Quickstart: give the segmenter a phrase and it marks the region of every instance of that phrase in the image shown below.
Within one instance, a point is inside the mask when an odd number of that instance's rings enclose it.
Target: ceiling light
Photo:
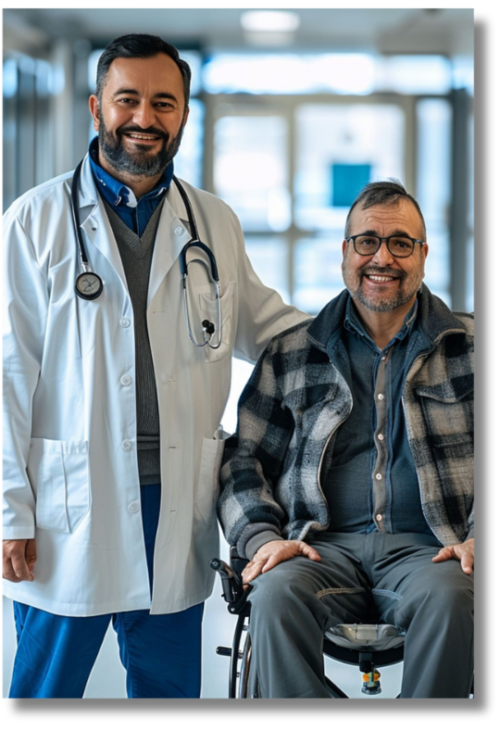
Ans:
[[[292,32],[298,29],[300,23],[300,19],[297,13],[285,11],[247,11],[242,14],[240,20],[242,26],[246,31],[271,32]]]
[[[272,31],[260,32],[253,32],[244,32],[244,39],[249,45],[269,47],[280,46],[278,47],[288,46],[292,44],[294,40],[294,35],[289,32],[276,32]]]

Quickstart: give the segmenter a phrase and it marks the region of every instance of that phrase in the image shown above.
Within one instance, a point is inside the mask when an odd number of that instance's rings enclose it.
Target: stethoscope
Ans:
[[[188,334],[192,343],[198,347],[208,346],[213,349],[219,348],[222,341],[222,313],[221,309],[219,276],[215,256],[209,247],[200,240],[196,223],[190,202],[186,192],[178,179],[174,175],[173,179],[178,189],[184,203],[188,217],[191,234],[191,240],[185,244],[179,256],[183,290],[184,309]],[[217,327],[208,320],[203,320],[202,325],[203,341],[197,341],[193,334],[190,322],[187,287],[188,272],[187,251],[193,247],[197,247],[203,250],[209,258],[212,279],[214,283],[217,306]],[[75,280],[75,291],[78,296],[86,300],[94,300],[102,294],[104,287],[103,279],[91,270],[88,260],[80,226],[79,208],[77,196],[83,159],[75,169],[71,190],[71,201],[73,218],[79,249],[82,271]],[[211,343],[216,330],[219,335],[216,344]]]

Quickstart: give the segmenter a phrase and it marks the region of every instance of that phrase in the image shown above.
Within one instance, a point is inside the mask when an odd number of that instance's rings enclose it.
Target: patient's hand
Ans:
[[[282,562],[290,559],[295,556],[305,556],[314,561],[322,561],[317,551],[305,542],[297,540],[278,540],[266,543],[256,552],[253,558],[246,566],[242,574],[242,578],[245,586],[259,575],[270,570]]]
[[[460,560],[462,569],[466,574],[472,574],[474,566],[474,537],[462,543],[443,547],[432,560],[437,563],[451,559]]]

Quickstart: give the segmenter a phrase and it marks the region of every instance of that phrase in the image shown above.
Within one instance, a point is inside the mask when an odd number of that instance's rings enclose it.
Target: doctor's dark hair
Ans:
[[[96,77],[96,94],[100,102],[107,73],[113,61],[118,58],[150,58],[160,54],[165,54],[174,60],[182,75],[185,103],[188,107],[190,93],[191,71],[187,62],[181,59],[176,48],[157,36],[146,34],[129,34],[115,39],[105,48],[98,61]]]
[[[422,230],[421,237],[422,241],[426,242],[426,227],[422,212],[418,203],[414,197],[408,193],[402,184],[396,179],[387,179],[389,180],[369,183],[363,188],[351,206],[347,216],[344,234],[346,240],[349,236],[352,211],[357,205],[361,205],[362,209],[367,209],[376,205],[382,205],[391,206],[396,204],[401,200],[407,200],[411,202],[416,209],[420,217],[422,224]]]

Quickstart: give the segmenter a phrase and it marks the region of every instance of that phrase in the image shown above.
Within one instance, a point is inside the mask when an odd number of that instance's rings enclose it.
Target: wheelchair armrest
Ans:
[[[217,558],[212,559],[210,563],[211,568],[218,572],[221,578],[223,590],[223,596],[225,600],[229,604],[228,611],[233,614],[240,614],[245,607],[248,595],[253,587],[249,586],[246,590],[242,587],[241,573],[248,561],[238,556],[232,546],[231,551],[231,565]]]
[[[222,560],[214,557],[210,563],[210,567],[214,570],[218,572],[221,578],[223,590],[223,596],[226,602],[230,603],[235,601],[243,593],[243,589],[240,578],[227,563]]]
[[[249,562],[249,560],[238,555],[236,548],[236,546],[231,546],[230,551],[230,564],[236,575],[241,578],[244,569]]]

